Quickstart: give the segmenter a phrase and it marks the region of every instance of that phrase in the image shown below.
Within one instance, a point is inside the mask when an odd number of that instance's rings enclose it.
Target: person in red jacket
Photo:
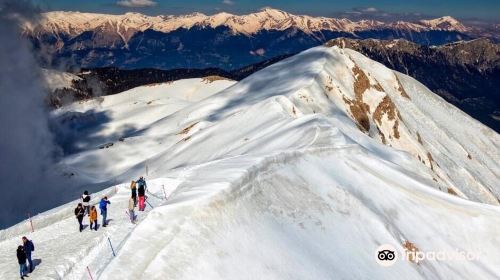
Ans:
[[[139,180],[136,183],[138,187],[137,188],[138,195],[139,199],[139,211],[144,211],[145,209],[145,202],[146,196],[145,194],[147,190],[147,187],[145,179],[141,176]]]

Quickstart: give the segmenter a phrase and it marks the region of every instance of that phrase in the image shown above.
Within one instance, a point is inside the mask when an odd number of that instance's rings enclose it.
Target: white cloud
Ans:
[[[139,8],[156,6],[157,4],[157,2],[150,0],[120,0],[122,1],[118,1],[116,4],[123,7],[135,8]]]
[[[223,0],[222,3],[226,5],[233,5],[236,3],[234,1],[230,0]]]
[[[361,11],[368,12],[376,12],[379,10],[376,8],[372,7],[368,7],[366,8]]]
[[[250,54],[256,56],[264,56],[266,52],[265,49],[261,48],[258,49],[253,51],[250,51]]]

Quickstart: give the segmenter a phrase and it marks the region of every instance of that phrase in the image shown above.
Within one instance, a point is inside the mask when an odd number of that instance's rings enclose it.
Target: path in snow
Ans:
[[[30,275],[32,279],[88,279],[87,265],[95,278],[113,257],[107,237],[108,235],[117,254],[123,242],[134,229],[136,225],[131,224],[126,212],[130,195],[129,183],[124,183],[110,188],[106,191],[115,193],[110,198],[111,204],[108,209],[108,216],[109,226],[105,228],[101,227],[102,217],[99,212],[98,222],[99,226],[98,231],[90,231],[88,217],[83,220],[86,227],[82,233],[78,233],[78,223],[72,212],[78,201],[66,205],[59,211],[66,211],[70,208],[70,214],[61,219],[54,215],[43,218],[45,222],[49,222],[50,226],[37,229],[37,223],[34,223],[35,233],[30,233],[25,223],[19,224],[15,227],[25,228],[24,232],[16,232],[10,236],[7,234],[0,243],[0,279],[19,279],[19,269],[15,252],[17,247],[21,242],[21,237],[25,235],[34,242],[35,248],[32,257],[36,265],[34,272]],[[168,179],[157,179],[148,181],[149,203],[155,207],[165,202],[163,196],[168,196],[178,187],[179,181]],[[136,207],[137,223],[140,223],[152,208],[149,204],[144,212],[139,212]],[[93,194],[94,201],[98,201],[100,194]],[[165,189],[165,194],[163,192],[163,185]],[[33,219],[37,221],[37,216]]]

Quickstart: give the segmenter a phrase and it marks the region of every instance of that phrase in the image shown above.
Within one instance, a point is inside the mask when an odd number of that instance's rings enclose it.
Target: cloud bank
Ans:
[[[122,1],[118,1],[115,3],[119,6],[131,8],[139,8],[152,7],[157,5],[157,2],[150,0],[120,0]]]

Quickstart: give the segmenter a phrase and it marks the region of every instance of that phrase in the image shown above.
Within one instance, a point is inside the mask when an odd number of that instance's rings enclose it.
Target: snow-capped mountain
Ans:
[[[206,15],[199,13],[177,16],[148,16],[137,13],[128,13],[121,15],[98,14],[60,11],[44,13],[37,23],[27,22],[23,25],[24,35],[31,40],[35,48],[41,52],[40,59],[45,67],[63,66],[90,67],[114,66],[122,68],[159,68],[163,69],[216,67],[226,70],[233,70],[277,56],[295,54],[308,48],[320,45],[328,40],[340,37],[389,39],[404,38],[424,45],[436,45],[471,38],[467,33],[468,29],[455,19],[448,17],[418,22],[383,22],[371,20],[352,21],[344,18],[340,19],[302,15],[295,15],[279,10],[267,8],[255,13],[244,15],[236,15],[225,13]],[[201,43],[193,38],[204,38]]]
[[[324,30],[350,32],[374,29],[393,28],[399,28],[413,31],[434,30],[440,30],[466,32],[467,28],[457,20],[449,16],[412,23],[404,22],[387,23],[371,20],[352,21],[344,18],[340,19],[302,15],[294,15],[280,10],[269,8],[264,8],[258,12],[245,15],[235,15],[223,12],[213,15],[206,15],[199,13],[177,16],[149,16],[138,13],[128,13],[121,15],[116,15],[58,11],[43,13],[41,22],[34,26],[27,23],[25,27],[27,32],[40,33],[66,34],[70,36],[75,36],[87,31],[91,31],[95,29],[114,30],[126,43],[135,32],[142,31],[149,29],[166,33],[181,28],[189,28],[196,26],[215,28],[221,26],[228,26],[232,32],[250,35],[263,30],[285,30],[289,28],[296,28],[308,34]]]
[[[498,278],[500,274],[500,239],[499,178],[500,136],[446,102],[415,80],[369,59],[355,51],[334,46],[313,48],[268,67],[239,82],[214,79],[195,79],[141,87],[93,101],[73,104],[54,111],[52,117],[62,125],[61,131],[72,135],[71,144],[79,148],[60,162],[60,167],[92,182],[108,182],[109,188],[93,195],[95,203],[103,193],[111,198],[109,209],[110,226],[94,232],[77,233],[77,224],[71,212],[76,201],[41,214],[32,220],[36,229],[32,234],[25,222],[0,232],[0,278],[11,279],[19,272],[12,255],[20,236],[29,234],[37,246],[35,258],[43,259],[32,276],[45,279],[276,279],[430,279]],[[138,223],[132,226],[125,212],[130,192],[129,181],[145,174],[149,183],[150,204],[146,212],[138,212]],[[410,252],[448,252],[473,256],[462,260],[417,260]],[[377,249],[382,243],[394,246],[398,258],[392,267],[377,264]]]

